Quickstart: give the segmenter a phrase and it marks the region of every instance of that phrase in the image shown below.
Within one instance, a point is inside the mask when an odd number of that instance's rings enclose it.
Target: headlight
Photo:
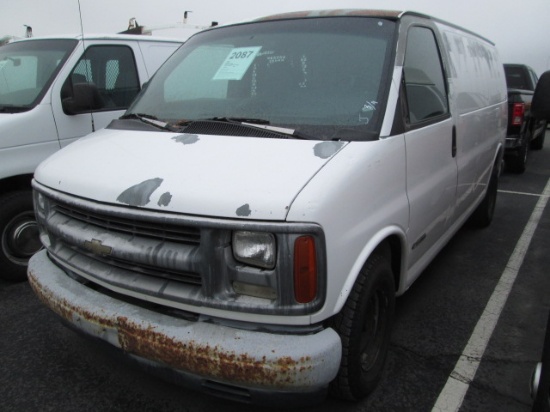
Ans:
[[[38,216],[40,218],[44,218],[46,217],[48,212],[49,206],[47,199],[39,192],[35,191],[34,194],[34,200],[35,212]]]
[[[276,253],[276,244],[275,237],[272,233],[243,231],[237,231],[233,233],[233,255],[237,261],[265,269],[272,269],[275,267]]]
[[[35,215],[38,226],[40,239],[43,245],[47,248],[51,247],[51,243],[48,232],[44,224],[48,217],[50,209],[50,204],[48,199],[41,193],[35,190],[33,191],[34,201],[34,207]]]

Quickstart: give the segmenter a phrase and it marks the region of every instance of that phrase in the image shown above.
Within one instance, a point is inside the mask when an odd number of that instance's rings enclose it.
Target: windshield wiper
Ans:
[[[270,121],[268,120],[256,118],[236,117],[215,117],[210,120],[213,120],[231,123],[242,123],[240,124],[250,123],[256,125],[269,125]]]
[[[173,132],[177,132],[178,130],[174,128],[165,122],[160,120],[155,116],[142,113],[132,113],[121,116],[120,119],[138,119],[144,123],[152,125],[160,129],[169,131]]]
[[[314,140],[314,137],[303,133],[294,129],[280,127],[267,125],[257,124],[246,122],[241,122],[242,125],[254,127],[263,129],[277,133],[281,133],[281,134],[293,137],[300,139],[309,140]]]
[[[211,117],[213,118],[188,119],[181,119],[171,123],[172,127],[176,126],[183,127],[187,126],[195,122],[221,122],[238,124],[242,124],[246,122],[255,124],[264,125],[269,125],[269,121],[264,119],[246,118],[222,117]]]
[[[303,133],[293,129],[275,126],[270,125],[270,121],[265,119],[228,117],[214,117],[212,118],[190,120],[184,119],[180,120],[173,124],[184,128],[195,122],[207,121],[229,123],[242,125],[248,127],[261,129],[300,139],[310,140],[314,140],[314,137]]]

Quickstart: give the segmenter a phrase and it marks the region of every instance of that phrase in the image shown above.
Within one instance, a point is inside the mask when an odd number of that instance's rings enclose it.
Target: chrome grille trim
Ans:
[[[105,230],[129,233],[137,235],[165,239],[185,243],[196,244],[200,244],[200,232],[197,228],[155,223],[131,220],[108,215],[103,215],[89,211],[81,210],[74,207],[70,207],[60,204],[56,204],[55,209],[60,213],[71,218],[97,226],[105,229]]]

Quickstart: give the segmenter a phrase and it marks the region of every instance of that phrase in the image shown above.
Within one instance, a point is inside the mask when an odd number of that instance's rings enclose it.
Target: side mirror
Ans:
[[[73,85],[72,96],[63,99],[62,106],[65,113],[71,115],[79,114],[89,112],[103,108],[103,103],[97,87],[93,84],[89,83],[75,83]]]
[[[539,120],[545,120],[550,121],[550,71],[546,71],[540,77],[536,86],[532,101],[530,110],[533,117]]]

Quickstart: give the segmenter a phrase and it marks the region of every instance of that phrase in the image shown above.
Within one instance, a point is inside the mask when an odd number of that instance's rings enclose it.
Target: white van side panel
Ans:
[[[144,42],[139,42],[139,47],[143,56],[144,61],[148,76],[146,77],[142,77],[142,79],[146,79],[152,76],[164,62],[181,44],[177,43]]]
[[[441,33],[448,64],[447,71],[449,86],[451,110],[456,121],[458,178],[456,216],[462,216],[473,202],[478,203],[484,195],[498,148],[496,142],[503,141],[506,131],[507,96],[503,69],[495,46],[480,38],[455,28],[438,23]]]
[[[0,159],[0,179],[33,173],[37,165],[60,148],[57,138],[57,132],[49,104],[39,104],[30,111],[13,114],[0,114],[0,134],[1,138]]]
[[[59,143],[56,141],[45,141],[47,142],[35,143],[24,146],[13,147],[0,150],[0,164],[2,165],[0,179],[23,175],[31,175],[39,163],[52,154],[59,150]]]
[[[324,309],[312,316],[312,322],[320,321],[339,311],[344,303],[366,258],[382,239],[379,233],[394,234],[404,238],[408,226],[409,212],[406,190],[405,142],[402,135],[381,140],[366,142],[351,142],[329,161],[300,193],[292,204],[287,218],[288,222],[314,222],[321,225],[325,233],[327,256],[327,295]]]
[[[0,149],[37,144],[42,144],[48,142],[55,142],[59,150],[56,126],[53,119],[51,106],[48,102],[39,104],[29,111],[12,114],[0,113]],[[4,168],[4,163],[0,163],[3,170]],[[44,101],[49,101],[45,96]]]

